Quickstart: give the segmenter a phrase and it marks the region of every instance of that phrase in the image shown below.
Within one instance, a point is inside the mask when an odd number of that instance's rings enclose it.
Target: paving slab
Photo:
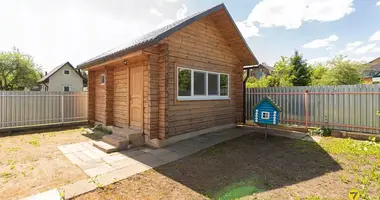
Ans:
[[[70,153],[71,153],[71,151],[68,145],[60,145],[62,146],[57,146],[57,147],[63,154]]]
[[[116,154],[112,155],[105,157],[102,158],[103,161],[108,163],[110,164],[116,161],[119,161],[127,158],[127,156],[120,154]]]
[[[80,144],[86,148],[87,149],[89,149],[93,148],[93,142],[91,141],[89,142],[81,142]]]
[[[105,163],[96,167],[85,170],[84,171],[88,176],[93,177],[115,170],[116,169],[108,164]]]
[[[78,164],[82,163],[82,160],[77,157],[74,153],[68,153],[64,155],[74,164]]]
[[[82,152],[92,159],[97,160],[95,159],[100,159],[103,157],[97,153],[96,153],[93,151],[89,149]]]
[[[95,147],[90,148],[88,149],[92,151],[102,158],[107,156],[110,155],[100,150]]]
[[[109,164],[113,165],[111,166],[117,169],[119,169],[124,168],[133,164],[139,163],[138,162],[138,161],[134,159],[128,157],[111,163]]]
[[[83,171],[88,169],[95,168],[101,165],[105,164],[102,160],[98,159],[100,160],[93,160],[85,162],[83,161],[77,164],[77,166],[81,168]]]
[[[162,147],[170,151],[174,152],[178,149],[186,147],[185,145],[178,143],[174,143],[176,144],[172,144],[168,146],[164,147]]]
[[[156,156],[149,154],[143,154],[132,158],[143,164],[153,168],[167,163],[166,161],[158,159]]]
[[[61,200],[61,197],[59,192],[58,189],[54,189],[41,193],[21,199],[22,200],[46,200],[44,199],[49,200]]]
[[[69,199],[74,197],[85,193],[93,190],[97,188],[97,186],[89,179],[84,179],[74,183],[66,185],[60,188],[60,189],[64,195],[64,197],[65,199]]]
[[[172,152],[168,153],[164,155],[159,156],[158,158],[161,160],[163,160],[167,162],[167,163],[172,162],[179,159],[183,158],[184,156],[176,152]]]
[[[151,151],[148,153],[157,157],[163,156],[167,154],[171,153],[173,152],[169,150],[164,148],[159,148],[161,149],[156,149],[152,151]]]
[[[70,144],[68,147],[72,153],[73,152],[83,151],[87,149],[79,143],[75,144]]]
[[[104,185],[108,185],[121,180],[150,169],[151,169],[151,167],[138,163],[135,162],[135,163],[129,166],[103,174],[97,177],[98,182]]]
[[[142,154],[143,154],[147,153],[139,149],[130,149],[132,150],[128,150],[117,152],[120,153],[129,157],[133,157],[138,156]]]
[[[84,151],[80,151],[78,152],[74,152],[73,154],[77,156],[80,160],[85,161],[83,162],[94,160],[86,154],[85,155]]]

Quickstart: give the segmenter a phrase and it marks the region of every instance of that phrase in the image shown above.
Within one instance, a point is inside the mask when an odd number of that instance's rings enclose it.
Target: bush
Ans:
[[[308,133],[310,135],[325,136],[323,137],[331,136],[331,134],[332,130],[329,128],[323,127],[319,128],[318,126],[318,128],[310,130]]]

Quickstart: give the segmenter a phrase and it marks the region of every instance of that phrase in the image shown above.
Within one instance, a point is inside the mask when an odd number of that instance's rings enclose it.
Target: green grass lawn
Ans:
[[[320,147],[325,151],[334,157],[337,162],[343,167],[343,173],[339,176],[341,182],[348,184],[356,185],[361,195],[361,199],[380,199],[380,143],[377,143],[370,139],[367,141],[354,140],[349,138],[345,139],[329,137],[326,137],[321,140],[319,144],[302,141],[297,141],[293,146],[301,151],[310,150],[310,148],[318,148]],[[323,199],[323,198],[315,196],[310,199]],[[372,190],[372,195],[368,194],[369,190]]]

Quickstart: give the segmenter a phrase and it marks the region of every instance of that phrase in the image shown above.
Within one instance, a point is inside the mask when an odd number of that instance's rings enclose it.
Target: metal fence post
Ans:
[[[64,122],[64,96],[65,95],[61,94],[61,122]]]
[[[304,93],[305,103],[305,123],[306,131],[308,131],[308,119],[309,113],[308,106],[309,108],[308,103],[309,105],[308,96],[308,90],[306,89]]]

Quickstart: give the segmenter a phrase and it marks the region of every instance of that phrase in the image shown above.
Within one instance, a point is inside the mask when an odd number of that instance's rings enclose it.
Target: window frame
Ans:
[[[269,120],[270,118],[270,112],[264,111],[262,111],[261,114],[261,119]],[[264,118],[264,114],[267,114],[269,116]]]
[[[62,86],[63,88],[63,92],[71,92],[72,90],[71,86]],[[69,89],[69,91],[65,91],[65,87],[68,87]]]
[[[202,70],[185,67],[177,67],[176,70],[176,93],[177,99],[178,101],[197,100],[229,100],[230,98],[230,74],[226,73],[211,71]],[[179,96],[179,86],[178,71],[181,69],[190,70],[191,72],[191,95],[189,96]],[[198,95],[194,94],[194,71],[196,72],[200,72],[205,73],[205,95]],[[209,95],[208,92],[208,77],[209,73],[211,74],[215,74],[217,75],[218,93],[217,95]],[[226,96],[220,96],[220,74],[227,75],[228,84],[227,85],[228,88]]]
[[[100,80],[99,78],[100,85],[104,85],[105,83],[105,77],[106,79],[105,74],[101,74],[100,76]],[[102,76],[103,78],[103,83],[102,80]]]
[[[69,69],[64,69],[63,72],[64,75],[70,75],[70,73],[71,73]],[[68,74],[64,73],[67,71],[68,71]]]

